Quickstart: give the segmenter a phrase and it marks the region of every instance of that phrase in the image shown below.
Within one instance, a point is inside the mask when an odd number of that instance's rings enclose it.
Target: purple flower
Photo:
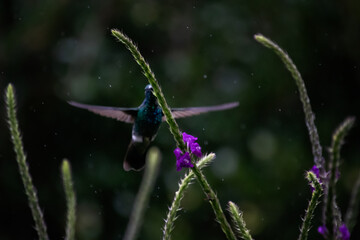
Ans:
[[[188,144],[193,143],[199,138],[197,138],[184,132],[182,133],[183,139],[183,141]]]
[[[176,148],[174,151],[174,153],[176,157],[176,167],[177,171],[179,171],[183,168],[185,167],[187,168],[192,167],[190,168],[194,167],[192,163],[191,164],[191,159],[189,153],[187,152],[186,151],[184,155],[179,148]]]
[[[311,170],[316,176],[319,180],[320,178],[320,173],[319,168],[315,165],[314,165]]]
[[[315,165],[311,168],[310,172],[314,173],[321,184],[320,172],[319,168]],[[311,191],[313,192],[315,188],[314,188],[313,184],[310,184]],[[321,226],[318,228],[318,232],[320,228],[323,227],[324,227],[326,231],[327,231],[325,226]]]
[[[181,171],[180,170],[185,167],[187,168],[191,168],[195,166],[192,164],[189,152],[187,152],[183,153],[180,148],[177,147],[174,151],[174,154],[176,158],[176,167],[177,171]],[[191,150],[191,153],[198,157],[202,156],[201,148],[199,144],[195,142],[198,138],[184,132],[182,133],[183,139],[183,140],[186,144],[187,148],[187,151]]]
[[[197,143],[196,142],[198,138],[184,132],[182,133],[184,142],[186,143],[188,148],[190,148],[190,150],[195,156],[200,157],[202,156],[201,148],[199,144]]]
[[[201,148],[199,144],[195,142],[191,144],[190,145],[190,149],[192,153],[198,157],[201,157],[202,155]]]
[[[339,228],[339,230],[341,235],[341,239],[344,240],[349,240],[350,238],[350,233],[346,225],[343,223]]]
[[[321,225],[323,226],[319,226],[317,230],[319,233],[325,237],[328,233],[328,231],[325,225]]]

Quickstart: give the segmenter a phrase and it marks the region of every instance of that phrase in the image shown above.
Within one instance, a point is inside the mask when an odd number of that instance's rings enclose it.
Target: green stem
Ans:
[[[228,210],[233,220],[233,224],[234,224],[238,234],[238,236],[245,240],[253,240],[252,236],[251,236],[249,231],[246,227],[245,221],[244,220],[242,216],[242,212],[241,212],[236,204],[230,201],[229,200],[228,206]]]
[[[220,225],[227,238],[235,240],[236,238],[227,220],[221,207],[221,205],[217,196],[207,181],[205,177],[198,167],[195,164],[193,168],[191,168],[201,186],[203,191],[207,197],[207,199],[212,207],[214,212],[216,216],[216,218]]]
[[[314,187],[313,193],[304,217],[303,222],[298,240],[306,240],[308,236],[308,233],[310,229],[311,225],[311,221],[313,217],[315,209],[319,202],[319,197],[320,199],[323,190],[319,181],[315,175],[315,174],[310,171],[307,174],[307,178]]]
[[[183,140],[182,135],[176,122],[171,113],[171,111],[162,92],[158,82],[155,77],[155,76],[135,45],[126,35],[119,31],[113,28],[112,34],[129,49],[137,63],[139,64],[142,69],[144,74],[147,78],[150,84],[152,85],[154,94],[157,98],[159,104],[166,118],[166,122],[168,123],[170,131],[182,152],[186,152],[187,150]],[[211,188],[205,177],[195,164],[192,169],[197,179],[209,201],[220,224],[224,232],[228,239],[236,239],[234,234],[223,212],[219,201],[215,193]],[[193,163],[195,161],[192,159]]]
[[[312,147],[312,152],[314,156],[314,161],[319,169],[322,180],[325,180],[326,173],[325,168],[325,162],[322,155],[322,148],[320,144],[318,132],[315,123],[315,116],[312,110],[310,102],[304,82],[299,71],[296,66],[288,55],[275,43],[261,34],[257,34],[253,37],[260,43],[266,47],[274,51],[280,58],[283,62],[286,67],[290,72],[295,81],[299,91],[300,97],[305,115],[305,119],[309,134]]]
[[[65,194],[67,206],[67,216],[66,231],[66,235],[65,240],[74,240],[75,238],[75,233],[76,211],[76,199],[71,173],[71,168],[70,164],[68,160],[64,159],[62,165],[61,169]]]
[[[343,121],[335,131],[332,137],[332,142],[331,146],[329,150],[330,154],[330,160],[328,166],[329,176],[329,180],[325,189],[324,203],[322,220],[324,225],[326,225],[328,221],[328,212],[330,211],[331,220],[333,232],[334,236],[338,235],[338,230],[342,223],[341,217],[341,213],[337,204],[336,197],[336,184],[338,180],[337,174],[338,174],[340,162],[340,151],[343,144],[345,136],[346,136],[352,127],[355,121],[355,117],[348,117]]]
[[[353,188],[352,192],[351,197],[348,208],[346,212],[345,218],[345,222],[347,227],[351,234],[353,228],[354,228],[356,221],[357,218],[359,214],[360,193],[360,174],[359,174],[356,182]]]
[[[186,147],[182,139],[182,135],[179,130],[179,128],[176,122],[172,116],[171,111],[168,105],[162,92],[159,84],[155,77],[155,76],[151,69],[149,65],[145,60],[136,46],[129,37],[120,31],[116,29],[112,29],[111,32],[120,42],[124,44],[134,57],[135,61],[139,64],[142,69],[143,73],[153,88],[153,94],[157,97],[159,105],[162,109],[169,127],[171,133],[174,137],[181,150],[182,149],[183,151]]]
[[[40,240],[49,240],[46,227],[43,217],[43,214],[40,208],[38,199],[36,191],[34,186],[29,172],[29,168],[26,161],[26,157],[23,149],[23,145],[19,128],[18,122],[16,116],[16,102],[14,94],[13,85],[9,84],[6,91],[7,114],[8,118],[8,122],[15,153],[16,153],[16,158],[18,165],[22,181],[24,185],[29,204],[35,224],[36,229]]]
[[[171,238],[171,233],[174,228],[174,223],[177,217],[177,213],[180,207],[180,204],[183,197],[187,188],[195,178],[193,171],[189,171],[180,182],[178,191],[175,194],[174,199],[169,209],[163,230],[163,240],[170,240]],[[216,154],[212,153],[202,158],[197,162],[197,166],[201,169],[207,165],[215,158],[215,155]]]
[[[149,201],[150,194],[153,189],[157,175],[158,175],[158,171],[160,164],[161,155],[159,149],[155,147],[149,149],[146,159],[146,166],[144,176],[134,203],[133,209],[130,218],[127,228],[124,235],[124,240],[132,240],[136,238],[138,232],[143,219],[144,213]]]

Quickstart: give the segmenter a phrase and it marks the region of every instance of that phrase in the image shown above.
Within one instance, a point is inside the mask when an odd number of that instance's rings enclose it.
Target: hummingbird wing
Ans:
[[[172,114],[174,118],[182,118],[197,115],[208,112],[216,111],[220,111],[237,107],[240,104],[237,102],[230,102],[232,103],[227,103],[219,105],[211,106],[200,107],[182,108],[172,108]],[[162,119],[164,122],[166,119],[166,117],[164,115]]]
[[[115,107],[99,106],[83,104],[72,101],[68,101],[69,104],[75,107],[88,110],[89,111],[100,115],[103,116],[115,119],[119,121],[125,122],[128,123],[134,123],[138,110],[137,108],[121,108]]]

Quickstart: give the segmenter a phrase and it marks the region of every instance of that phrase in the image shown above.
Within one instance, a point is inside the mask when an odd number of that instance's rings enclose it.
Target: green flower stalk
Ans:
[[[349,204],[348,208],[346,212],[345,219],[345,223],[347,227],[348,225],[349,232],[351,232],[355,225],[357,217],[358,217],[359,213],[360,193],[360,174],[359,174],[356,182],[353,188]]]
[[[32,180],[26,160],[26,156],[23,149],[23,145],[19,128],[19,125],[16,116],[16,102],[13,87],[10,83],[7,88],[6,93],[7,114],[9,127],[12,141],[14,146],[14,150],[16,154],[16,158],[18,165],[22,181],[24,185],[26,194],[28,198],[29,205],[32,213],[33,218],[35,222],[35,227],[38,234],[40,240],[48,240],[47,228],[43,218],[43,214],[40,208],[36,190],[32,182]]]
[[[76,199],[71,173],[71,168],[70,164],[68,160],[64,159],[62,163],[61,170],[62,175],[65,194],[67,206],[67,212],[66,231],[66,235],[65,240],[74,240],[75,238],[75,233],[76,211]]]
[[[153,88],[153,92],[156,97],[161,108],[166,118],[166,122],[168,123],[170,131],[174,137],[175,141],[182,152],[186,152],[187,150],[183,140],[182,135],[176,122],[171,113],[171,111],[162,92],[158,82],[155,77],[155,76],[135,45],[127,36],[118,30],[112,29],[112,34],[129,49],[137,63],[139,64],[142,69],[144,74]],[[199,169],[195,163],[193,168],[191,168],[211,205],[216,216],[217,221],[220,223],[221,227],[225,234],[228,239],[236,239],[234,234],[224,214],[220,204],[219,200],[209,184],[203,174]],[[195,162],[193,157],[191,157],[192,162]]]
[[[133,208],[127,228],[124,235],[124,240],[132,240],[136,238],[138,232],[144,216],[144,211],[148,204],[150,195],[154,187],[155,181],[158,174],[159,166],[160,166],[161,154],[158,148],[153,147],[149,149],[146,159],[146,164],[144,176],[142,181],[137,195],[134,204]]]
[[[322,155],[322,148],[320,144],[318,132],[315,123],[315,116],[312,110],[309,97],[308,96],[305,84],[296,66],[286,52],[280,48],[277,44],[271,41],[271,40],[260,34],[255,34],[255,39],[264,46],[271,49],[278,55],[285,65],[290,72],[295,81],[299,91],[300,97],[305,115],[306,124],[309,134],[312,147],[312,152],[314,157],[314,161],[320,171],[320,175],[323,180],[326,175],[325,167],[325,163],[324,159]]]
[[[313,172],[309,171],[308,173],[307,171],[307,178],[311,185],[314,189],[312,193],[312,196],[305,214],[300,232],[300,234],[298,240],[306,240],[308,236],[308,233],[310,229],[311,225],[311,221],[314,215],[314,212],[319,202],[319,197],[320,199],[323,190],[321,185],[318,179]]]
[[[153,93],[156,97],[160,106],[161,107],[166,118],[166,122],[168,123],[171,134],[173,135],[177,143],[181,149],[185,149],[185,145],[182,140],[182,136],[179,130],[179,128],[171,113],[171,111],[168,105],[162,92],[158,82],[155,77],[155,76],[150,67],[141,54],[137,47],[130,38],[120,31],[116,29],[112,29],[111,32],[120,42],[124,44],[134,57],[135,61],[139,64],[142,69],[143,73],[148,80],[151,85],[153,89]]]
[[[163,240],[170,240],[171,238],[171,233],[174,228],[174,224],[177,217],[177,212],[178,212],[180,208],[180,204],[183,197],[187,188],[191,184],[195,177],[193,172],[189,171],[180,182],[178,191],[175,194],[174,199],[169,209],[163,230]],[[198,168],[201,169],[206,166],[215,158],[215,154],[213,153],[208,154],[210,155],[205,156],[198,161],[197,164]]]
[[[352,127],[355,121],[355,117],[349,117],[345,119],[335,131],[332,137],[332,142],[331,146],[329,150],[330,156],[330,160],[328,166],[328,170],[329,174],[325,189],[324,198],[324,205],[322,211],[322,223],[325,227],[330,221],[332,224],[333,234],[337,235],[340,227],[342,223],[341,213],[337,204],[336,197],[336,184],[338,180],[340,172],[339,170],[340,162],[340,151],[343,144],[345,136],[346,136]],[[328,214],[330,214],[330,219],[328,215]]]
[[[237,232],[238,236],[245,240],[253,240],[248,229],[247,230],[246,225],[241,212],[236,204],[230,201],[229,200],[228,206],[228,210],[231,216],[233,221],[233,225],[234,225]]]

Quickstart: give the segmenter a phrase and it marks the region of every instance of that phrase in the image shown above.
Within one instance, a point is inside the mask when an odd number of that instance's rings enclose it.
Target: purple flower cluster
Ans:
[[[321,225],[323,226],[319,226],[317,230],[318,232],[326,238],[327,234],[328,236],[328,231],[325,225]]]
[[[350,238],[350,233],[345,223],[343,223],[339,228],[340,236],[342,240],[349,240]],[[317,231],[327,239],[328,231],[325,225],[321,225],[323,226],[319,226],[317,230],[319,230]]]
[[[184,167],[189,168],[190,166],[190,168],[194,167],[192,163],[191,164],[191,159],[189,153],[187,152],[186,151],[184,155],[180,149],[181,148],[176,148],[174,151],[174,152],[176,159],[176,170],[179,171]]]
[[[349,240],[350,238],[350,233],[346,225],[345,224],[344,222],[339,228],[340,235],[342,240]]]
[[[320,172],[319,168],[315,165],[314,165],[311,170],[316,176],[319,180],[320,178]]]
[[[319,169],[315,164],[311,169],[310,171],[315,174],[321,185],[322,181],[320,177],[320,171]],[[313,193],[314,189],[314,185],[313,187],[311,183],[310,188],[311,186],[311,190]]]
[[[192,163],[191,162],[190,154],[187,152],[183,153],[178,146],[174,151],[174,152],[176,159],[176,167],[177,171],[181,171],[180,170],[185,167],[187,168],[191,167],[190,168],[194,167]],[[202,155],[201,149],[200,145],[196,142],[198,138],[195,137],[184,132],[182,133],[183,139],[183,140],[187,146],[188,151],[190,150],[192,154],[193,154],[198,157],[201,157]]]

